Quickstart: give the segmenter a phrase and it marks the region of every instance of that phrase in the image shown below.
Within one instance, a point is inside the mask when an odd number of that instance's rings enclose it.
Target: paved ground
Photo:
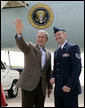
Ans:
[[[7,94],[7,92],[5,92],[6,97],[8,105],[7,107],[21,107],[21,89],[19,89],[19,92],[17,97],[15,98],[9,98]],[[54,102],[53,91],[50,98],[46,97],[45,106],[46,107],[54,107]],[[82,93],[79,97],[79,107],[84,107],[84,87],[82,87]]]

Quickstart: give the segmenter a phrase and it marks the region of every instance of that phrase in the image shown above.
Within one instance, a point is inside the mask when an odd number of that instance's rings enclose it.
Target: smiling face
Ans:
[[[61,45],[66,41],[66,37],[67,37],[66,33],[62,31],[57,31],[59,32],[55,33],[55,38],[59,45]]]
[[[39,46],[44,47],[48,39],[47,36],[48,35],[44,32],[38,32],[37,37],[37,43]]]

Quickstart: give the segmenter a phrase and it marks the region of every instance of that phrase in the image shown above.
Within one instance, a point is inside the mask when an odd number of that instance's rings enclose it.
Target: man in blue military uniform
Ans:
[[[55,107],[78,107],[78,94],[82,93],[81,92],[81,87],[80,83],[79,78],[81,71],[81,63],[80,50],[79,46],[68,42],[67,39],[67,34],[65,30],[63,29],[58,28],[54,27],[54,30],[55,38],[59,45],[59,47],[54,53],[54,67],[51,79],[50,78],[50,83],[53,84],[55,83],[54,98],[55,96]]]

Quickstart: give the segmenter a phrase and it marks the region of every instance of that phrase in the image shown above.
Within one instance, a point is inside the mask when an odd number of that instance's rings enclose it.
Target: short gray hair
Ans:
[[[46,34],[46,35],[47,40],[49,38],[49,34],[44,30],[39,30],[38,33],[42,32]]]

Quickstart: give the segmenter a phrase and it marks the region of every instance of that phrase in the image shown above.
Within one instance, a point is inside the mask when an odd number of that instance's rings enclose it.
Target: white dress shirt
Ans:
[[[46,54],[45,50],[41,47],[39,46],[42,56],[41,58],[42,66],[42,70],[45,64],[46,58]]]

